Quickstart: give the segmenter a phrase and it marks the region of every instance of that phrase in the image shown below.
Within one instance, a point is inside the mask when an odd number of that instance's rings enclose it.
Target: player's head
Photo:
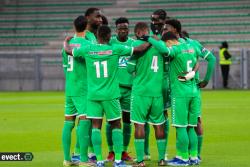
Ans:
[[[163,26],[167,17],[167,15],[166,11],[162,9],[157,9],[159,10],[154,11],[152,15],[151,16],[151,30],[153,33],[157,35],[158,34],[160,34]]]
[[[135,35],[137,38],[141,37],[145,35],[149,35],[149,28],[147,24],[148,23],[142,22],[138,22],[135,26],[134,31]]]
[[[164,33],[161,39],[161,40],[165,41],[168,47],[170,47],[175,44],[178,43],[178,38],[175,33],[174,33],[170,31],[165,33]]]
[[[87,17],[88,24],[89,24],[91,28],[96,29],[102,24],[102,17],[100,9],[96,8],[88,8],[85,14],[86,19]]]
[[[122,17],[118,18],[115,22],[116,26],[116,32],[118,36],[119,39],[123,40],[127,40],[127,39],[129,32],[129,23],[128,19],[124,17]]]
[[[184,29],[181,33],[181,37],[184,38],[189,38],[189,33],[185,30]]]
[[[165,24],[163,28],[162,35],[167,32],[170,32],[168,31],[175,33],[178,37],[181,33],[182,27],[180,21],[176,19],[169,19],[165,21]]]
[[[85,16],[81,16],[83,15],[79,16],[74,20],[74,28],[77,33],[83,32],[85,29],[87,25],[87,18],[86,20]]]
[[[228,43],[225,41],[224,40],[221,44],[221,48],[228,48]]]
[[[102,25],[108,25],[108,20],[106,16],[102,15],[101,14],[102,20]]]
[[[97,38],[99,42],[102,41],[104,43],[108,43],[111,37],[111,28],[110,30],[109,26],[105,25],[100,25],[102,26],[98,27],[97,32]]]

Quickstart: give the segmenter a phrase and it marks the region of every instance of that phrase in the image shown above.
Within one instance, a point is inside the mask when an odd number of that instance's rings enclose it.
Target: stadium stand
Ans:
[[[78,0],[67,0],[63,1],[57,0],[38,0],[34,1],[30,0],[13,0],[11,1],[1,1],[0,6],[0,45],[1,51],[8,51],[12,49],[19,51],[26,50],[42,49],[48,52],[52,51],[56,52],[61,49],[62,41],[67,34],[72,34],[72,22],[75,17],[84,13],[85,9],[92,6],[101,8],[108,17],[113,28],[114,28],[114,19],[120,16],[125,16],[129,18],[131,23],[131,34],[133,31],[134,24],[139,21],[144,21],[149,22],[149,15],[156,9],[161,8],[166,9],[169,16],[178,18],[183,24],[183,29],[187,30],[191,34],[193,38],[200,40],[205,45],[210,48],[217,47],[222,41],[227,40],[231,47],[249,47],[250,41],[250,32],[247,28],[250,24],[249,20],[250,16],[250,0],[171,0],[167,1],[161,0],[156,1],[150,0],[95,0],[90,2]]]

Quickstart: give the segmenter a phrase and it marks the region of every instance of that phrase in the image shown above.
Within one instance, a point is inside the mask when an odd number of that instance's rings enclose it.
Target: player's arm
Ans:
[[[165,42],[161,40],[157,40],[151,37],[149,37],[148,40],[148,42],[152,44],[152,46],[153,46],[162,54],[166,55],[170,55],[170,51],[171,53],[170,49],[166,46]]]
[[[68,56],[65,51],[66,50],[62,49],[62,64],[64,72],[64,74],[66,74],[68,63]]]
[[[135,60],[139,58],[144,55],[145,52],[150,48],[151,44],[150,44],[146,42],[146,43],[140,45],[136,47],[134,47],[133,52],[133,54],[130,58],[130,60]]]
[[[64,41],[64,49],[67,54],[72,56],[72,52],[73,48],[69,45],[69,41],[74,37],[67,36]]]
[[[208,83],[211,78],[211,77],[213,73],[216,62],[216,58],[211,51],[207,50],[206,50],[204,58],[208,63],[207,66],[206,74],[203,80],[198,84],[200,88],[204,88]]]
[[[178,80],[180,81],[184,81],[182,82],[187,81],[195,77],[195,75],[199,68],[199,63],[197,60],[197,64],[196,62],[195,66],[192,71],[188,72],[185,76],[178,76]]]

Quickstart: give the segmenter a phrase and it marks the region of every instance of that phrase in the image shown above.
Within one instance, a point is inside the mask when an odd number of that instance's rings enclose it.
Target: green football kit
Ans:
[[[131,56],[121,56],[119,59],[119,64],[117,76],[119,81],[120,90],[121,96],[120,100],[122,111],[129,112],[130,112],[130,105],[131,93],[131,89],[132,85],[133,77],[130,73],[127,72],[127,63],[130,57]],[[111,38],[110,43],[111,45],[116,44],[118,44],[126,46],[133,46],[134,39],[128,37],[127,41],[123,42],[119,41],[117,38],[117,36],[115,36]]]
[[[136,60],[131,60],[133,61],[128,62],[128,71],[131,73],[135,72],[135,77],[133,81],[132,91],[131,104],[131,122],[141,124],[145,124],[146,122],[157,125],[164,123],[165,119],[163,113],[162,85],[163,67],[163,58],[159,52],[153,47],[150,47],[143,56]],[[139,40],[134,43],[134,46],[142,44],[144,42]]]
[[[85,58],[87,69],[88,84],[88,88],[87,99],[88,97],[87,106],[88,106],[87,111],[87,118],[94,118],[99,119],[103,117],[103,110],[106,114],[106,116],[112,116],[107,118],[108,121],[120,119],[120,114],[121,110],[120,105],[118,98],[120,97],[119,82],[117,78],[118,64],[119,57],[125,55],[131,55],[134,49],[131,47],[120,45],[95,44],[90,44],[92,45],[87,45],[80,48],[73,49],[73,57],[80,57]],[[115,112],[109,115],[108,112]]]

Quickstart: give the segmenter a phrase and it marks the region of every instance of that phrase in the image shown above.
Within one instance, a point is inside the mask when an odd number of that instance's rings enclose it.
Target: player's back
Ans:
[[[131,47],[127,47],[120,45],[98,44],[92,44],[87,48],[85,48],[87,54],[84,56],[86,60],[87,69],[88,83],[88,98],[92,100],[108,100],[116,98],[120,97],[119,84],[117,77],[118,63],[119,56],[130,54],[131,56],[132,49]]]
[[[182,96],[186,96],[190,97],[194,96],[197,91],[195,80],[193,79],[183,82],[178,80],[178,76],[183,76],[188,72],[192,71],[195,66],[197,62],[197,55],[195,48],[190,45],[186,43],[180,43],[177,45],[173,45],[173,49],[177,51],[175,55],[174,57],[173,55],[170,65],[170,70],[171,94],[175,96],[175,97]]]
[[[66,79],[65,88],[66,96],[75,96],[86,95],[87,91],[87,77],[85,60],[82,58],[75,58],[66,54],[66,53],[63,48],[63,62],[65,70],[65,75]],[[89,42],[83,38],[81,37],[76,37],[75,35],[75,37],[71,39],[69,43],[71,47],[75,48],[76,47],[80,47],[83,45],[88,45]]]
[[[162,89],[163,69],[163,58],[161,54],[153,47],[150,47],[145,53],[145,54],[136,61],[135,73],[135,77],[133,81],[132,93],[138,95],[144,96],[157,97],[162,96]],[[143,43],[142,41],[136,41],[133,45],[137,46]]]

